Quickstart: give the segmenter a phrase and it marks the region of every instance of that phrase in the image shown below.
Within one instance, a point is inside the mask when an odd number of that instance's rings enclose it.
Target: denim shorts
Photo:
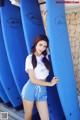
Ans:
[[[46,86],[41,86],[31,83],[29,79],[28,81],[23,87],[21,94],[22,98],[23,98],[30,101],[43,101],[47,100],[47,93]]]

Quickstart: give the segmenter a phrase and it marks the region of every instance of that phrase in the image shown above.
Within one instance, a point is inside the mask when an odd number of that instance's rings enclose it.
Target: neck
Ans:
[[[39,56],[42,55],[36,52],[34,52],[35,56]]]

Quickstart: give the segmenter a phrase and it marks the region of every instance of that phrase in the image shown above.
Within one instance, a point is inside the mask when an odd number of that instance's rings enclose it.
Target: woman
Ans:
[[[24,86],[22,90],[22,97],[23,103],[25,114],[25,120],[32,120],[32,113],[34,102],[36,103],[37,110],[38,110],[41,120],[50,120],[49,117],[48,107],[47,102],[47,93],[46,86],[51,86],[49,87],[53,86],[58,83],[58,79],[57,77],[53,77],[51,81],[52,82],[47,82],[46,79],[48,77],[50,68],[50,64],[48,56],[47,50],[49,46],[49,44],[47,36],[43,35],[41,35],[37,36],[34,40],[33,45],[31,49],[32,53],[31,54],[27,56],[26,60],[25,69],[29,76],[29,80],[28,81]],[[44,110],[46,114],[45,116],[44,114]]]

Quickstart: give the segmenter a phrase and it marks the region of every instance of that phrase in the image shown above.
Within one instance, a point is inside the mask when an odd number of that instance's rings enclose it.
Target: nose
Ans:
[[[45,50],[44,49],[43,45],[40,50],[41,51]]]

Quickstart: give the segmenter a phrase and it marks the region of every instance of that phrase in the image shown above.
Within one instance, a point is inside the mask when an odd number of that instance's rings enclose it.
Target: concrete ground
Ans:
[[[13,108],[12,106],[8,107],[8,106],[1,102],[0,105],[0,120],[24,120],[24,110],[22,109],[23,110],[18,110],[18,111]],[[8,112],[8,119],[1,119],[2,116],[1,115],[2,112]],[[80,96],[78,96],[79,102],[79,107],[80,105]]]

